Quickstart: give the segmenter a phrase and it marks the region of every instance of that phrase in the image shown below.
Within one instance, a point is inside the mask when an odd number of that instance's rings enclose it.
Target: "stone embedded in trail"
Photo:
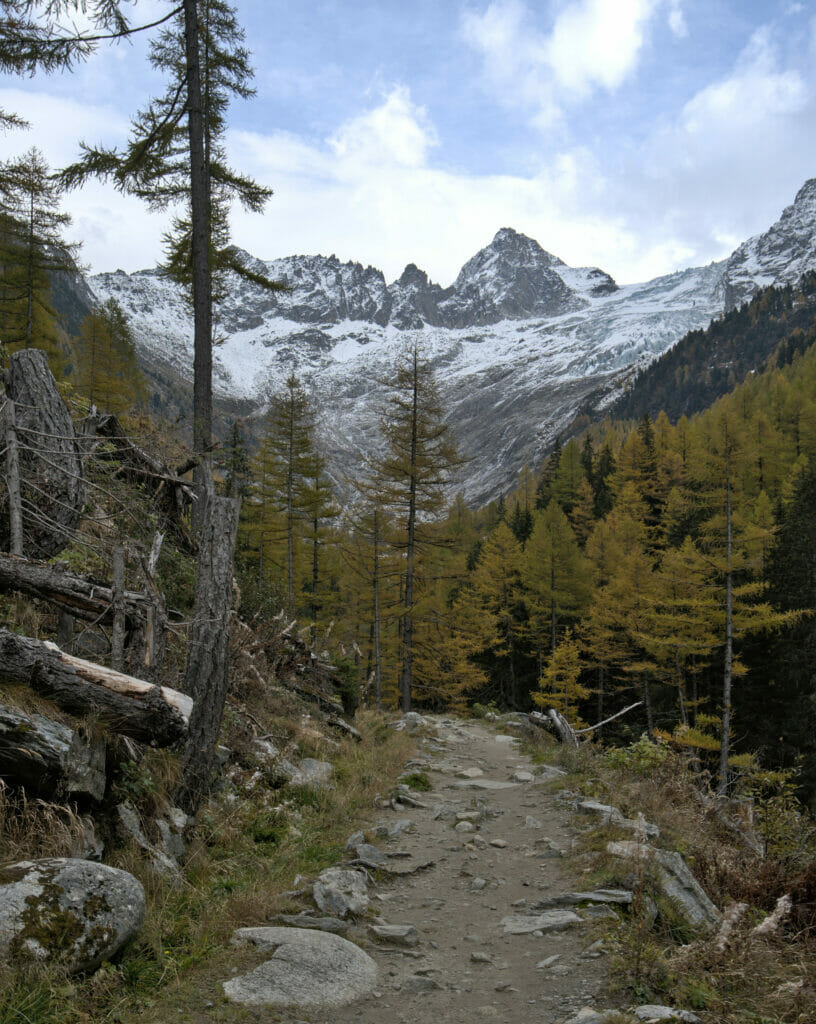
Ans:
[[[285,927],[312,929],[341,935],[345,935],[349,928],[349,923],[334,917],[316,917],[305,912],[297,915],[274,915],[268,919],[270,924]]]
[[[414,974],[405,979],[400,987],[400,991],[407,993],[426,993],[431,991],[440,989],[442,987],[435,980],[427,976],[418,974]]]
[[[592,800],[583,800],[577,804],[576,810],[583,814],[599,818],[601,825],[611,824],[619,824],[624,821],[624,817],[620,811],[615,807]]]
[[[429,720],[415,712],[406,712],[401,718],[392,723],[392,728],[398,731],[403,730],[410,732],[414,732],[419,729],[430,724]]]
[[[500,790],[518,787],[518,783],[493,780],[484,778],[459,781],[453,784],[459,788],[465,788],[485,790]]]
[[[387,854],[374,845],[363,842],[356,846],[355,850],[357,862],[361,863],[363,866],[375,869],[387,867],[389,859]]]
[[[145,915],[145,893],[137,878],[122,870],[82,859],[64,858],[48,858],[35,861],[25,861],[0,868],[0,956],[57,963],[71,972],[89,972],[110,958],[140,930]]]
[[[582,892],[567,892],[560,895],[539,901],[538,906],[544,907],[585,903],[631,905],[633,898],[632,891],[621,889],[597,889],[592,891]]]
[[[455,826],[455,831],[462,833],[472,833],[476,831],[477,826],[472,821],[466,820],[459,820]]]
[[[554,911],[536,915],[509,915],[502,919],[500,923],[504,928],[505,934],[530,934],[537,931],[546,932],[558,930],[583,923],[581,918],[576,914],[570,911]]]
[[[514,736],[505,734],[496,734],[493,738],[495,742],[505,744],[511,743],[516,745],[518,742],[518,738]]]
[[[458,770],[456,774],[459,779],[474,779],[482,777],[484,774],[483,770],[477,767],[471,767]]]
[[[508,844],[507,844],[506,840],[499,838],[494,838],[496,839],[491,839],[489,845],[495,848],[502,849],[506,848]]]
[[[235,944],[253,944],[264,952],[272,952],[272,958],[247,974],[233,978],[222,984],[228,1000],[248,1006],[268,1006],[278,1008],[326,1009],[345,1005],[372,992],[377,983],[377,969],[373,960],[356,945],[338,936],[319,931],[291,928],[260,927],[239,929],[232,938]]]
[[[419,945],[419,933],[413,925],[401,925],[388,924],[384,925],[369,925],[369,933],[375,938],[383,942],[387,942],[397,946],[412,947]]]
[[[528,783],[533,782],[535,777],[531,772],[524,770],[516,770],[512,776],[512,781],[519,783]]]
[[[313,886],[313,897],[318,908],[326,914],[343,919],[349,914],[358,916],[364,913],[369,904],[367,876],[362,872],[334,867],[323,870]]]

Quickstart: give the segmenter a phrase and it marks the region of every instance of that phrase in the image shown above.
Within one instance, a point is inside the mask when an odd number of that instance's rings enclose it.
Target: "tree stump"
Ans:
[[[27,557],[49,559],[68,546],[79,522],[85,499],[85,490],[80,455],[70,414],[59,393],[44,352],[37,349],[24,349],[12,354],[6,378],[6,395],[14,403],[23,523],[23,551]],[[4,486],[0,491],[0,548],[8,551],[11,537],[8,494]]]

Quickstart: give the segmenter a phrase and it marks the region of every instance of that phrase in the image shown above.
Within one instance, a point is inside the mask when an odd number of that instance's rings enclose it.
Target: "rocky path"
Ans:
[[[479,722],[438,719],[407,770],[422,772],[433,782],[431,791],[410,793],[423,806],[384,811],[366,833],[387,856],[390,870],[408,872],[370,885],[368,923],[347,934],[363,946],[378,968],[373,991],[348,1005],[326,1009],[284,1010],[282,1020],[320,1023],[447,1022],[497,1021],[514,1024],[533,1020],[561,1024],[594,1000],[604,981],[604,956],[592,910],[609,913],[605,907],[574,910],[546,902],[576,885],[563,858],[572,848],[578,828],[574,815],[549,793],[558,769],[535,768],[520,751],[518,740]],[[376,857],[376,851],[357,846],[358,855]],[[279,928],[271,947],[281,941]]]

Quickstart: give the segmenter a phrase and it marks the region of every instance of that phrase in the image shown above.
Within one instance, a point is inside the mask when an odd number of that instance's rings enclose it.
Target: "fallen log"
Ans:
[[[74,617],[93,622],[112,623],[114,618],[114,594],[111,587],[94,579],[60,569],[52,564],[15,557],[0,553],[0,592],[15,591],[51,602]],[[144,620],[149,604],[145,594],[129,591],[123,591],[123,612],[129,626],[136,620]]]
[[[4,705],[0,705],[0,777],[23,788],[31,795],[53,800],[75,797],[88,797],[98,802],[104,795],[106,783],[104,741],[85,738],[76,730],[38,714],[28,715]]]
[[[64,653],[55,644],[17,635],[0,627],[0,683],[26,685],[72,714],[96,716],[117,732],[154,746],[169,746],[186,735],[193,703],[191,698],[170,688],[155,686],[148,682]]]

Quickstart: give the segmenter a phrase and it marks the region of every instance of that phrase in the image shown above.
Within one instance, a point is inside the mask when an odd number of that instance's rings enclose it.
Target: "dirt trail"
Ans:
[[[593,922],[543,934],[506,934],[501,920],[510,915],[535,914],[538,901],[576,887],[563,856],[571,851],[577,831],[574,816],[548,792],[540,777],[499,788],[476,788],[496,783],[509,784],[517,771],[536,772],[514,737],[500,734],[481,722],[434,719],[438,736],[422,739],[417,760],[434,785],[431,792],[415,794],[428,807],[386,813],[371,825],[393,825],[397,820],[411,818],[414,830],[388,841],[376,840],[388,852],[405,851],[415,860],[434,859],[433,867],[375,886],[371,910],[389,924],[413,924],[420,934],[419,946],[404,950],[385,949],[373,944],[366,949],[377,962],[380,984],[372,997],[340,1009],[307,1015],[312,1024],[403,1024],[448,1024],[481,1021],[561,1023],[592,1001],[604,983],[604,955],[592,947],[599,933]],[[478,813],[475,832],[456,831],[456,813]],[[468,781],[458,776],[468,768],[484,773]],[[301,1021],[305,1014],[286,1016],[286,1020]]]

